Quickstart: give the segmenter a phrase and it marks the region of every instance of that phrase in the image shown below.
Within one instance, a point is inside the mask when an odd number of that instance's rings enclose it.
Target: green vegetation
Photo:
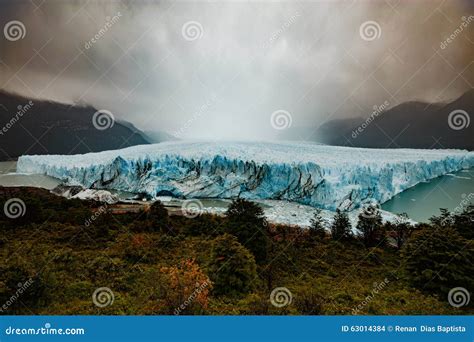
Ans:
[[[0,206],[13,197],[25,202],[26,211],[22,217],[11,219],[1,213],[0,220],[0,314],[145,314],[215,315],[254,314],[260,315],[315,314],[474,314],[473,303],[459,308],[452,307],[446,298],[450,288],[463,287],[473,292],[473,206],[453,215],[442,213],[429,224],[410,226],[406,218],[392,224],[382,224],[377,216],[361,218],[357,227],[360,234],[353,235],[346,213],[339,211],[331,227],[332,236],[323,232],[323,220],[316,209],[311,229],[268,224],[259,206],[243,199],[234,200],[225,217],[206,214],[193,218],[170,216],[161,203],[155,203],[147,210],[136,213],[112,214],[108,205],[90,201],[70,200],[55,196],[44,190],[28,188],[0,188]],[[277,287],[285,287],[291,294],[291,302],[280,307],[271,304],[270,295]],[[100,288],[110,288],[114,301],[102,307],[93,302],[93,293]]]
[[[238,242],[236,237],[225,233],[224,235],[217,237],[214,241],[211,253],[209,272],[215,288],[214,292],[217,296],[222,295],[229,295],[236,296],[248,293],[253,289],[253,281],[257,280],[256,265],[254,256],[244,247]]]

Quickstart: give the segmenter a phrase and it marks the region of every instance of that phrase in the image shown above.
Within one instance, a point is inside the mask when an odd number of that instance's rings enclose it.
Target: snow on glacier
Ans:
[[[20,156],[16,172],[44,174],[61,179],[67,183],[93,189],[111,189],[139,193],[146,193],[151,196],[172,196],[182,198],[233,198],[238,196],[252,200],[285,200],[330,210],[340,208],[351,210],[358,207],[365,200],[370,199],[383,203],[402,191],[417,184],[445,174],[474,166],[474,153],[461,150],[372,149],[331,146],[308,143],[230,142],[192,142],[180,141],[130,147],[125,149],[78,155],[46,155]]]

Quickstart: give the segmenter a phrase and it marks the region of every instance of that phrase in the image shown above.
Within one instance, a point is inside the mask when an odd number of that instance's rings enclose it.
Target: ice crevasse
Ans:
[[[338,208],[352,210],[368,199],[383,203],[402,191],[420,183],[445,174],[474,166],[474,152],[459,150],[379,149],[356,148],[321,145],[313,143],[227,142],[215,142],[196,141],[192,142],[168,142],[150,145],[143,145],[117,150],[79,155],[26,155],[19,158],[16,172],[43,174],[58,178],[69,184],[95,189],[110,189],[147,194],[151,196],[169,195],[182,198],[233,198],[286,200],[331,210]]]

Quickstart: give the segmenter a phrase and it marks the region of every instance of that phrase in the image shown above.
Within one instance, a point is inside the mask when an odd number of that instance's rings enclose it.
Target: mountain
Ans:
[[[447,103],[406,102],[384,111],[376,115],[368,113],[366,118],[352,118],[332,120],[318,127],[314,127],[310,130],[305,128],[304,133],[297,129],[287,134],[292,134],[291,138],[296,139],[302,136],[311,140],[331,145],[377,148],[452,148],[474,150],[474,123],[470,123],[471,118],[474,114],[474,89],[471,89],[454,101]]]
[[[80,154],[121,148],[143,144],[149,144],[152,140],[130,123],[123,121],[107,122],[107,117],[102,117],[102,122],[99,115],[94,118],[97,109],[91,106],[79,106],[44,100],[30,99],[17,95],[0,91],[0,160],[9,160],[25,154]],[[97,129],[96,126],[100,128],[111,127],[104,129]]]
[[[461,151],[429,150],[368,149],[321,145],[314,143],[292,143],[180,141],[130,147],[125,149],[83,155],[63,156],[23,156],[18,159],[17,172],[45,174],[60,179],[68,179],[73,185],[81,185],[89,189],[119,190],[151,196],[171,196],[179,198],[222,198],[226,199],[240,197],[252,200],[285,200],[332,210],[339,208],[351,210],[366,202],[383,203],[402,191],[422,182],[445,174],[474,166],[474,152]]]

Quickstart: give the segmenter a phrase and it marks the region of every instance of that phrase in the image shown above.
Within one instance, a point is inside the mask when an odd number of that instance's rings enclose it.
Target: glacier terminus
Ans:
[[[399,193],[419,183],[453,172],[474,167],[474,152],[459,150],[375,149],[331,146],[307,143],[193,141],[180,141],[136,146],[123,149],[78,155],[26,155],[19,158],[16,172],[42,174],[57,178],[71,185],[80,185],[90,189],[106,189],[148,194],[152,197],[169,196],[180,198],[215,198],[228,199],[238,197],[254,200],[284,200],[329,210],[341,209],[352,210],[368,199],[383,203]]]

